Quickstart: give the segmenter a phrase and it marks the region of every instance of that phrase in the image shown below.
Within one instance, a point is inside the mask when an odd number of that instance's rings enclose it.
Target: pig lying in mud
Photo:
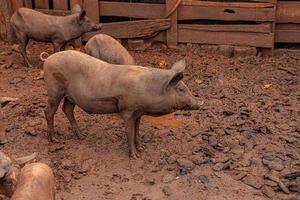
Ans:
[[[30,66],[26,51],[26,47],[28,43],[29,39],[42,42],[53,42],[54,51],[57,52],[63,49],[64,45],[69,41],[76,38],[80,37],[84,33],[92,31],[101,29],[101,25],[93,22],[86,16],[86,12],[81,10],[79,5],[75,5],[72,10],[72,14],[67,16],[57,16],[47,15],[31,9],[25,8],[21,8],[16,11],[12,16],[10,21],[12,27],[19,42],[19,50],[22,55],[24,60],[27,67]]]
[[[133,65],[136,63],[135,62],[133,58],[125,48],[116,40],[112,37],[108,35],[102,34],[98,34],[89,39],[85,46],[85,51],[88,55],[92,56],[101,60],[112,64],[127,65]]]
[[[54,176],[50,167],[45,164],[41,163],[34,163],[25,165],[21,170],[13,165],[11,159],[7,156],[4,153],[0,152],[0,194],[10,198],[12,200],[55,200]]]
[[[76,51],[70,50],[56,53],[48,57],[43,65],[44,73],[44,78],[48,94],[48,103],[45,111],[45,115],[47,122],[49,139],[55,142],[54,131],[54,115],[59,105],[60,101],[64,98],[63,110],[71,125],[73,130],[78,137],[83,138],[75,120],[73,111],[76,104],[88,113],[102,114],[119,113],[125,122],[130,154],[133,158],[137,158],[137,150],[140,146],[138,133],[141,116],[146,115],[158,116],[173,112],[180,109],[187,110],[194,110],[199,108],[199,103],[191,93],[186,85],[182,82],[183,74],[186,64],[183,60],[177,62],[168,70],[130,65],[120,65],[110,64],[83,53]]]

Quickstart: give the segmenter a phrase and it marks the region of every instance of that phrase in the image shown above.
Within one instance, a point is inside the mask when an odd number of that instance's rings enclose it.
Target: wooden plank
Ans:
[[[300,30],[300,24],[297,24],[292,23],[288,24],[276,24],[276,30]]]
[[[300,43],[300,30],[276,30],[275,33],[275,42],[282,43]]]
[[[300,23],[300,2],[294,1],[278,1],[277,5],[276,18],[276,22],[279,23]]]
[[[53,0],[53,8],[59,10],[68,10],[68,0]]]
[[[178,9],[178,19],[181,20],[186,20],[201,19],[212,20],[235,21],[239,20],[244,21],[260,21],[258,22],[274,21],[275,19],[275,7],[271,8],[246,8],[224,7],[219,7],[195,6],[187,6],[183,5],[185,6],[180,6]]]
[[[148,40],[153,41],[162,42],[166,43],[166,31],[160,31],[162,32],[158,32],[160,33],[158,34],[154,37],[148,39]]]
[[[28,8],[32,8],[32,0],[25,0],[25,7]]]
[[[181,25],[178,25],[178,41],[182,43],[191,43],[214,44],[221,44],[249,46],[268,48],[272,48],[273,46],[274,33],[260,33],[238,32],[217,32],[197,30],[187,28]]]
[[[220,2],[202,1],[186,0],[181,2],[181,5],[195,6],[208,7],[223,7],[242,8],[270,8],[274,7],[274,4],[270,3],[258,3],[240,2]]]
[[[170,26],[170,20],[166,19],[156,19],[154,20],[142,20],[125,22],[105,23],[104,23],[102,28],[100,31],[92,32],[85,34],[83,38],[82,37],[83,41],[86,41],[91,37],[96,34],[101,33],[107,34],[115,38],[123,39],[126,38],[150,38],[156,36],[160,31],[167,30]]]
[[[263,33],[270,33],[272,32],[272,28],[271,23],[265,23],[263,24],[251,24],[239,25],[235,24],[217,25],[207,25],[209,24],[204,25],[200,25],[192,24],[194,25],[186,24],[181,24],[180,27],[186,29],[203,31],[222,32],[244,32]]]
[[[99,3],[101,12],[100,13],[101,16],[117,16],[122,17],[122,16],[126,17],[141,18],[155,19],[160,18],[164,18],[165,12],[165,5],[163,4],[159,4],[139,3],[134,3],[116,2],[112,2],[100,1]]]
[[[40,9],[49,9],[49,4],[48,0],[35,0],[35,8]]]
[[[166,34],[167,44],[169,48],[171,48],[177,46],[178,41],[177,28],[177,10],[176,8],[173,12],[173,9],[177,4],[179,0],[166,0],[166,15],[169,15],[169,19],[171,20],[171,25],[170,29],[168,29]]]
[[[246,1],[255,2],[266,2],[276,4],[277,2],[277,0],[248,0]]]
[[[15,11],[22,7],[24,7],[23,2],[22,0],[11,0],[12,4],[13,11]]]
[[[95,22],[99,22],[99,17],[100,19],[99,12],[99,1],[97,0],[85,0],[83,3],[83,9],[86,10],[87,14],[88,17]]]

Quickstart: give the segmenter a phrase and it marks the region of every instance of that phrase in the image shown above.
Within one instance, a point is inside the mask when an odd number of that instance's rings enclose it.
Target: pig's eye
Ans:
[[[185,90],[182,88],[178,88],[179,93],[180,92],[184,92]]]

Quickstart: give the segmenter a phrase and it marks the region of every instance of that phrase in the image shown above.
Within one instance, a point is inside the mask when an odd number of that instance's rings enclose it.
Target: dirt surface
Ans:
[[[274,57],[257,57],[229,58],[204,52],[197,46],[180,46],[179,50],[169,49],[162,45],[154,45],[143,51],[130,51],[138,64],[153,67],[165,67],[165,62],[168,66],[180,59],[185,58],[188,64],[184,80],[194,94],[204,101],[200,110],[191,112],[180,111],[159,119],[147,117],[141,121],[141,137],[145,150],[141,151],[139,160],[129,159],[127,143],[123,123],[117,115],[88,115],[76,107],[75,112],[80,127],[87,136],[84,140],[78,140],[71,131],[68,121],[60,108],[55,117],[55,123],[61,143],[57,144],[49,143],[46,136],[46,124],[43,113],[47,97],[43,80],[34,80],[42,64],[39,60],[39,54],[45,50],[52,51],[51,46],[37,43],[31,44],[28,49],[29,59],[35,68],[25,68],[20,53],[15,51],[13,46],[0,42],[0,95],[20,98],[18,102],[12,102],[1,110],[8,143],[1,146],[1,150],[14,158],[38,152],[37,161],[49,164],[55,172],[57,199],[71,200],[75,199],[156,200],[170,199],[175,200],[218,200],[228,199],[232,200],[249,199],[253,200],[274,199],[300,199],[300,50],[277,50]]]

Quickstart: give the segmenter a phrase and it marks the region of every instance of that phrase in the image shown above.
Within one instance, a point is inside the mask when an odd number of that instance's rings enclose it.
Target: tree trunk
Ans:
[[[13,8],[12,1],[10,0],[1,0],[0,7],[0,39],[4,40],[8,40],[9,42],[13,42],[14,38],[14,34],[12,29],[10,25],[10,18],[13,13]]]

